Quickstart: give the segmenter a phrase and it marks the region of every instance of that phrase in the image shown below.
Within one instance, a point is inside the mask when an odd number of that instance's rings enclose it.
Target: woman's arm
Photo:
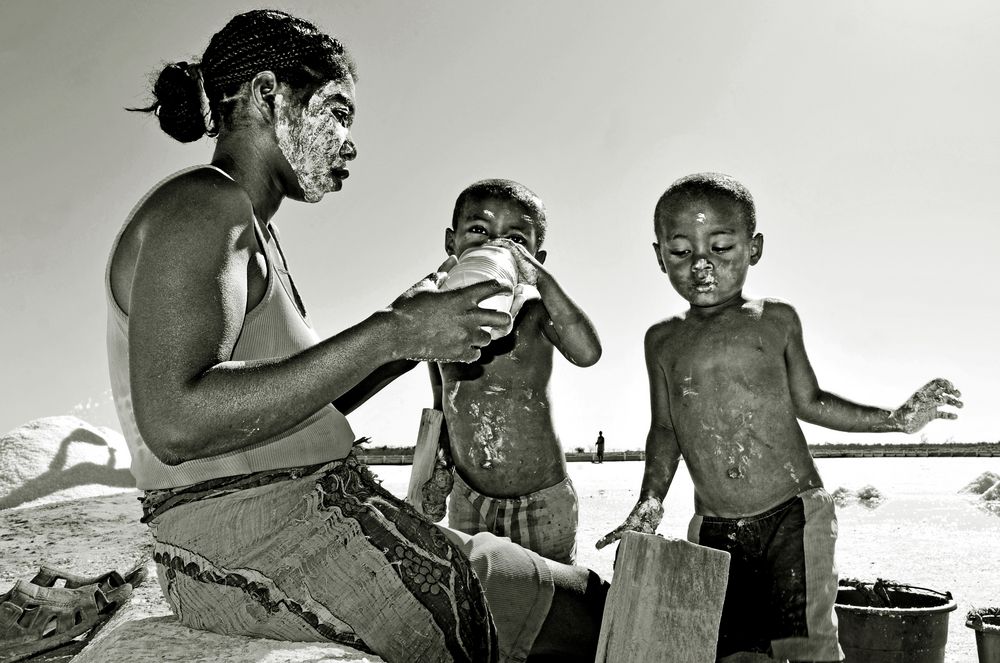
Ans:
[[[385,364],[377,368],[359,383],[332,402],[341,414],[349,414],[393,381],[416,366],[419,362],[408,359],[399,359]]]
[[[421,280],[390,305],[357,324],[297,354],[278,359],[236,362],[229,359],[242,327],[247,301],[247,269],[255,251],[252,208],[241,190],[193,182],[163,198],[144,225],[129,298],[130,377],[136,422],[149,448],[161,461],[173,464],[242,449],[287,431],[327,404],[342,397],[387,363],[403,359],[441,358],[453,361],[474,361],[490,339],[480,326],[510,327],[509,315],[478,308],[478,301],[503,289],[497,282],[441,293],[436,289],[437,274]]]

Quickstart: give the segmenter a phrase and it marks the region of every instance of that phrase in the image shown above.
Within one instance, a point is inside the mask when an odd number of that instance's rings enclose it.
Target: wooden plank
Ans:
[[[627,531],[623,536],[617,554],[613,581],[607,598],[595,663],[657,662],[713,663],[715,659],[719,625],[727,586],[730,554],[682,540]]]
[[[418,512],[423,513],[423,500],[421,488],[431,477],[433,473],[437,456],[443,413],[437,409],[423,408],[414,453],[406,499],[406,501],[415,507]]]

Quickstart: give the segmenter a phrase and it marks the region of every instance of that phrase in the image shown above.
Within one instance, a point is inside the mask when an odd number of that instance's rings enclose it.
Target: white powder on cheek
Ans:
[[[341,148],[342,142],[336,118],[323,111],[326,101],[334,92],[323,88],[313,94],[306,108],[299,113],[295,105],[280,93],[275,94],[275,131],[279,147],[297,177],[306,202],[319,202],[325,193],[335,190],[334,179],[331,172]]]

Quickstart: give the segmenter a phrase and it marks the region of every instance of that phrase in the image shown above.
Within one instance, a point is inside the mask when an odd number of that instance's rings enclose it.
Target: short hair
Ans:
[[[547,223],[544,204],[538,195],[527,187],[513,180],[496,178],[480,180],[470,185],[460,193],[456,201],[453,213],[452,228],[457,228],[457,224],[462,207],[468,202],[479,201],[490,197],[494,197],[511,200],[520,204],[535,218],[534,225],[536,233],[537,246],[541,247],[546,235]]]
[[[262,71],[271,70],[280,81],[300,90],[356,75],[356,65],[341,42],[320,31],[314,24],[281,11],[260,8],[237,15],[214,35],[199,62],[173,62],[163,68],[153,86],[154,102],[148,107],[127,109],[134,111],[152,112],[158,117],[161,129],[180,142],[191,142],[205,135],[216,136],[236,105],[233,97],[242,85]],[[208,102],[208,122],[202,106],[202,91]]]
[[[673,182],[658,200],[654,214],[654,221],[657,225],[661,216],[671,207],[681,202],[703,197],[720,197],[730,200],[739,206],[749,235],[753,236],[756,229],[755,205],[750,191],[741,183],[730,175],[712,172],[704,172],[685,176]]]

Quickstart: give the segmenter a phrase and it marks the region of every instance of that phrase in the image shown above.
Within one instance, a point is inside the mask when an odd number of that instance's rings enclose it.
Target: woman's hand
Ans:
[[[478,303],[510,288],[496,281],[488,281],[449,291],[441,291],[437,288],[456,261],[455,257],[450,257],[438,270],[421,280],[397,298],[389,308],[397,329],[396,348],[398,357],[422,361],[449,362],[473,362],[480,358],[480,349],[491,342],[491,334],[483,327],[500,329],[506,335],[511,330],[512,318],[508,313],[480,308]]]

